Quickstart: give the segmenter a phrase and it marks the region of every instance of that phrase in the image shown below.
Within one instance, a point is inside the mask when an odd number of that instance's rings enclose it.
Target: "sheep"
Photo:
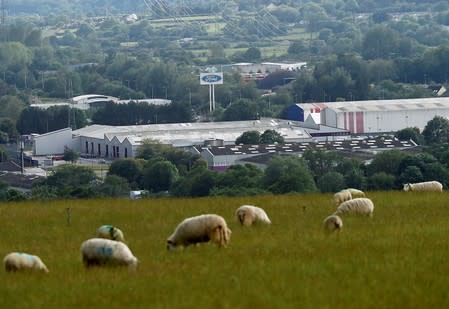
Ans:
[[[179,246],[183,247],[192,244],[197,244],[210,241],[216,244],[220,247],[226,247],[230,239],[232,231],[227,226],[226,222],[223,217],[215,214],[205,214],[185,219],[178,225],[172,235],[169,236],[167,240],[167,250],[174,250]]]
[[[330,233],[335,231],[339,231],[341,230],[343,226],[343,222],[341,218],[337,215],[331,215],[327,217],[326,217],[323,222],[323,228],[325,232]]]
[[[236,211],[236,216],[241,225],[249,226],[255,223],[260,222],[268,224],[271,224],[271,222],[265,211],[262,208],[250,205],[241,205]]]
[[[125,242],[124,236],[122,231],[118,228],[114,226],[110,225],[103,225],[98,228],[97,233],[97,237],[102,238],[104,238],[118,241]]]
[[[403,189],[405,191],[429,191],[442,192],[443,190],[443,186],[440,182],[436,181],[429,181],[425,182],[415,183],[410,183],[404,184]]]
[[[13,252],[6,255],[3,260],[4,267],[7,272],[20,271],[28,270],[33,271],[42,271],[48,273],[49,271],[47,267],[38,256],[25,253]]]
[[[372,217],[374,206],[373,202],[368,198],[354,198],[356,199],[349,200],[342,203],[338,206],[337,211],[333,214],[336,215],[348,213],[367,215],[371,217]]]
[[[92,238],[82,242],[80,249],[83,262],[86,268],[96,265],[117,265],[128,266],[130,270],[134,270],[137,268],[138,260],[132,253],[126,244],[119,241],[101,238]]]
[[[339,205],[344,202],[352,199],[352,196],[350,191],[345,189],[346,190],[342,190],[334,194],[333,198],[336,205]]]
[[[365,197],[365,193],[362,191],[358,189],[352,188],[348,188],[345,190],[347,190],[351,193],[351,197],[354,198],[356,198]]]

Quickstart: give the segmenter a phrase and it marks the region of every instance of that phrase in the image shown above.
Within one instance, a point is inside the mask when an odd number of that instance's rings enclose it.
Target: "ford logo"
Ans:
[[[211,74],[210,75],[206,75],[202,77],[202,80],[207,83],[216,83],[218,82],[223,78],[219,75]]]

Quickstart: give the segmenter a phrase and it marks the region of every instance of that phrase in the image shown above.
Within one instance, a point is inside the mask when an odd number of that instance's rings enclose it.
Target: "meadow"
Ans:
[[[50,270],[50,274],[0,272],[0,302],[3,308],[115,308],[126,306],[132,308],[399,308],[449,308],[449,262],[449,192],[441,193],[389,192],[367,192],[375,205],[373,218],[343,216],[344,227],[340,233],[326,236],[321,229],[322,220],[336,210],[331,194],[312,194],[227,198],[126,200],[122,199],[49,201],[0,204],[0,253],[2,257],[13,250],[40,255]],[[127,243],[140,262],[136,272],[130,272],[125,268],[95,268],[86,270],[82,264],[79,248],[82,241],[95,236],[97,228],[103,224],[114,224],[124,231]],[[207,244],[174,252],[166,251],[166,239],[184,218],[204,213],[217,213],[225,218],[233,232],[229,246],[223,249]],[[234,209],[243,204],[252,204],[264,208],[273,222],[272,226],[239,227],[234,218]]]

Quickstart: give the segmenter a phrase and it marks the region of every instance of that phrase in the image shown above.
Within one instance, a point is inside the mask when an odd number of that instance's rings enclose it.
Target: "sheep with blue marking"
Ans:
[[[443,190],[443,186],[440,182],[436,181],[426,181],[428,182],[410,183],[404,184],[403,189],[405,191],[425,191],[442,192]]]
[[[342,229],[343,225],[343,222],[341,218],[337,215],[333,214],[325,218],[322,225],[325,232],[327,233],[331,233],[336,231],[338,232]]]
[[[112,225],[103,225],[98,228],[97,233],[97,237],[102,238],[125,242],[124,235],[122,231],[118,228]]]
[[[248,226],[257,223],[271,224],[271,222],[268,216],[265,211],[261,208],[256,206],[250,205],[241,205],[236,211],[236,216],[238,221],[241,225]]]
[[[368,198],[356,198],[344,202],[339,205],[336,212],[335,211],[334,215],[347,214],[351,214],[366,215],[372,217],[374,209],[374,203]]]
[[[35,271],[48,273],[49,271],[47,267],[38,256],[25,253],[17,252],[13,252],[6,255],[3,260],[4,267],[7,272],[24,271]]]
[[[122,242],[103,238],[92,238],[83,242],[80,248],[83,262],[86,267],[107,265],[122,266],[128,266],[130,270],[135,270],[138,264],[138,260],[132,253],[128,246]]]
[[[344,189],[334,194],[333,198],[336,205],[339,205],[344,202],[352,199],[352,196],[350,191],[346,189]]]
[[[210,242],[217,244],[220,247],[225,247],[229,242],[232,231],[228,227],[224,218],[215,214],[206,214],[188,218],[184,220],[178,225],[173,233],[167,239],[167,250],[173,250],[179,247],[184,247],[193,244],[205,243]]]

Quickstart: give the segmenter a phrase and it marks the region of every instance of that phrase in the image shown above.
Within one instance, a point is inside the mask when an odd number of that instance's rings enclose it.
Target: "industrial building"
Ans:
[[[238,137],[246,131],[257,131],[262,133],[267,130],[274,130],[282,135],[286,143],[304,141],[348,138],[349,134],[347,130],[337,129],[311,123],[302,123],[279,119],[263,118],[259,120],[224,122],[180,123],[123,126],[92,125],[72,131],[71,127],[39,135],[33,135],[33,156],[45,156],[63,154],[66,147],[79,152],[82,156],[113,159],[120,158],[135,157],[137,148],[147,139],[156,140],[162,143],[186,149],[196,145],[212,144],[223,145],[233,145]]]
[[[418,145],[412,141],[401,141],[394,137],[381,136],[379,137],[370,137],[355,139],[324,141],[307,141],[296,143],[290,143],[266,145],[252,145],[200,146],[196,146],[193,150],[207,161],[209,168],[218,171],[224,171],[231,166],[237,164],[251,163],[256,165],[261,168],[264,168],[267,162],[275,155],[292,155],[301,156],[306,149],[319,150],[336,151],[348,157],[355,157],[367,159],[372,159],[378,153],[382,151],[396,149],[398,150],[411,149]]]
[[[408,127],[416,127],[423,130],[427,123],[436,116],[440,116],[449,118],[449,97],[436,97],[434,98],[408,99],[382,100],[356,101],[296,104],[288,108],[288,119],[294,121],[304,121],[308,115],[313,115],[319,112],[320,116],[320,124],[324,125],[348,130],[352,134],[379,134],[395,132]]]

